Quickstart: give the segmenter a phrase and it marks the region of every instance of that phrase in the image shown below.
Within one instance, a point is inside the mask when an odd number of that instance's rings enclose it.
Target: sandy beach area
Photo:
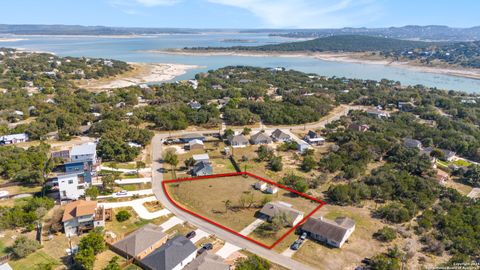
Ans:
[[[200,68],[198,67],[200,66],[179,64],[157,63],[129,63],[133,68],[132,70],[116,76],[108,78],[104,78],[96,80],[81,80],[77,82],[77,86],[91,90],[96,90],[120,88],[135,85],[167,81],[184,74],[190,69]]]
[[[458,67],[426,66],[418,63],[401,61],[394,61],[382,58],[373,59],[364,53],[339,53],[317,52],[264,52],[242,51],[188,51],[180,49],[172,49],[170,50],[151,50],[148,52],[164,54],[194,55],[211,56],[234,56],[257,57],[309,57],[327,61],[352,63],[382,65],[408,69],[421,72],[441,74],[476,79],[480,79],[480,69],[471,69]]]
[[[0,36],[0,42],[15,42],[24,40],[28,40],[29,39],[21,38],[1,38]]]

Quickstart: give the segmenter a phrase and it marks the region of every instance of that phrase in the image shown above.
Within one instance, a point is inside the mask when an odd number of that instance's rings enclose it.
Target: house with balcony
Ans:
[[[65,205],[64,213],[62,219],[65,234],[68,237],[81,234],[90,230],[97,227],[105,227],[105,211],[103,207],[97,205],[97,201],[90,201],[78,200]]]

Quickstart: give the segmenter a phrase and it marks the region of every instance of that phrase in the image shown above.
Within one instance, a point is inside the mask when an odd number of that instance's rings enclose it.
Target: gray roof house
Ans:
[[[268,144],[272,143],[272,139],[267,135],[263,132],[258,132],[250,137],[250,143],[255,145],[260,144]]]
[[[422,148],[422,143],[418,140],[406,138],[405,140],[404,138],[404,146],[407,148],[418,148],[418,149]]]
[[[276,216],[285,214],[287,218],[288,225],[292,227],[299,223],[304,218],[304,213],[293,208],[289,204],[279,201],[271,202],[264,205],[262,209],[259,212],[260,216],[266,218],[269,222]]]
[[[285,141],[289,141],[291,139],[290,135],[289,135],[281,130],[280,129],[276,129],[276,130],[272,132],[271,137],[272,137],[274,141],[280,141],[284,142]]]
[[[326,219],[322,217],[317,218],[309,218],[302,226],[301,230],[307,233],[310,238],[318,241],[323,242],[329,245],[340,248],[348,239],[355,229],[355,221],[349,218],[345,217],[339,217],[334,220]]]
[[[188,264],[195,259],[197,250],[194,244],[188,239],[184,236],[178,236],[168,241],[162,246],[154,251],[143,259],[138,262],[143,269],[154,270],[163,270],[182,269]]]
[[[230,269],[230,265],[225,263],[223,259],[219,256],[215,254],[212,254],[208,252],[205,252],[200,255],[194,260],[186,266],[183,270],[228,270]]]
[[[248,140],[244,135],[240,134],[239,135],[231,136],[229,136],[228,141],[231,146],[235,148],[240,147],[244,147],[248,145]]]
[[[148,224],[128,235],[124,238],[117,242],[113,244],[112,249],[116,252],[125,257],[130,258],[142,259],[161,246],[167,241],[168,235],[164,233],[162,228],[153,224]]]
[[[198,161],[193,167],[191,171],[191,174],[194,176],[199,176],[210,175],[213,173],[213,169],[210,163],[205,161]]]

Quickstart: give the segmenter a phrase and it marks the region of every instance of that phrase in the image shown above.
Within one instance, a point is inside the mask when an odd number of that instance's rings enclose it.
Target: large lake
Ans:
[[[150,53],[148,50],[202,46],[260,45],[292,41],[292,39],[277,37],[271,37],[265,34],[224,33],[191,34],[173,35],[162,35],[139,37],[114,38],[110,37],[79,37],[57,36],[3,36],[7,38],[20,38],[25,40],[10,42],[0,42],[0,47],[10,47],[52,52],[61,56],[80,56],[110,58],[133,62],[178,63],[199,65],[200,69],[190,70],[187,74],[177,77],[176,80],[192,78],[196,73],[229,65],[248,65],[266,67],[282,67],[329,76],[379,80],[384,78],[399,81],[405,85],[413,85],[420,84],[441,89],[458,90],[469,92],[480,92],[480,80],[437,74],[421,72],[397,67],[378,65],[326,61],[305,57],[254,57],[232,56],[192,56]]]

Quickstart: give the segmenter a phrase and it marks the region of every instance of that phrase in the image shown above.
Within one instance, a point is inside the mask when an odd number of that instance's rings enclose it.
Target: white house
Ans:
[[[28,141],[28,135],[24,133],[19,133],[21,134],[16,134],[6,135],[0,136],[0,145],[12,144],[24,142]]]
[[[79,145],[75,145],[70,152],[70,158],[72,162],[88,161],[92,161],[93,164],[96,164],[97,162],[96,143],[90,142]]]
[[[318,241],[323,242],[329,245],[340,248],[348,239],[355,229],[355,221],[349,218],[345,217],[339,217],[334,220],[331,220],[321,217],[317,218],[309,218],[302,226],[301,230],[307,233],[310,238]]]
[[[259,212],[260,216],[264,218],[268,221],[271,222],[274,217],[282,215],[285,215],[289,226],[293,227],[297,224],[302,221],[304,217],[304,213],[298,210],[294,209],[291,205],[284,202],[278,201],[270,202],[264,205],[262,209]]]
[[[198,155],[193,155],[192,157],[195,161],[196,162],[205,161],[203,162],[207,162],[211,161],[209,159],[209,155],[207,154],[196,154]]]
[[[298,143],[298,147],[297,148],[299,152],[303,154],[306,150],[310,149],[311,147],[308,143],[302,140],[301,139]]]
[[[83,177],[79,177],[77,173],[69,174],[61,175],[57,177],[58,181],[58,185],[60,196],[60,200],[77,200],[81,197],[85,195],[85,188],[89,185],[84,181]]]

